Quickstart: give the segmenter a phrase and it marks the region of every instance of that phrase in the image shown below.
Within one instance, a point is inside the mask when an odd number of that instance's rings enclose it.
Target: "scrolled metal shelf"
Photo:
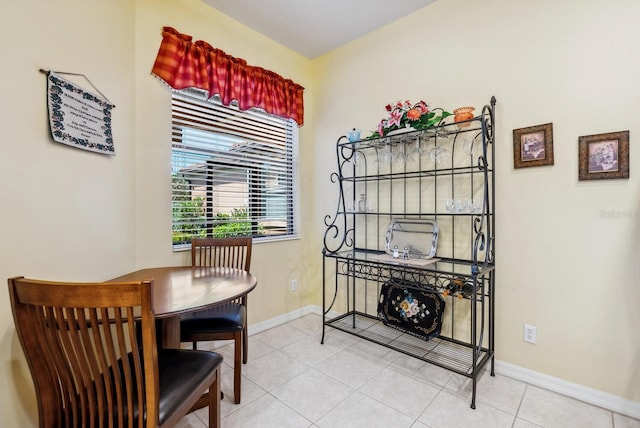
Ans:
[[[344,135],[335,142],[337,171],[331,174],[331,180],[338,188],[338,200],[334,214],[324,217],[325,230],[323,240],[323,344],[325,326],[331,326],[470,377],[472,381],[471,407],[475,409],[476,383],[479,370],[489,362],[494,373],[495,321],[495,96],[477,116],[464,122],[463,126],[445,121],[429,128],[351,142]],[[387,342],[382,337],[393,332],[380,333],[387,328],[379,322],[375,307],[381,285],[387,282],[403,283],[422,286],[442,293],[450,306],[449,331],[437,338],[439,348],[445,343],[454,345],[451,355],[438,356],[434,353],[421,353],[402,348],[395,341]],[[379,256],[385,254],[383,232],[387,223],[398,218],[435,220],[441,228],[435,262],[431,264],[388,261]],[[373,208],[358,208],[357,194],[366,194],[366,200]],[[461,356],[464,352],[465,368],[458,367],[456,359]],[[466,328],[455,329],[462,318],[468,324]],[[371,328],[358,329],[358,323],[371,324]],[[453,311],[468,311],[469,315],[460,316]],[[457,205],[461,199],[466,205]]]

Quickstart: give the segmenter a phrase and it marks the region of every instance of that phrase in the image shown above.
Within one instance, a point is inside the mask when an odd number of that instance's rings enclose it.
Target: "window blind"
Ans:
[[[214,98],[208,100],[204,94],[196,90],[172,91],[172,234],[174,247],[189,245],[192,237],[252,236],[259,239],[271,239],[296,235],[295,202],[295,185],[297,154],[297,126],[293,120],[280,118],[255,109],[240,111],[235,105],[225,106]]]

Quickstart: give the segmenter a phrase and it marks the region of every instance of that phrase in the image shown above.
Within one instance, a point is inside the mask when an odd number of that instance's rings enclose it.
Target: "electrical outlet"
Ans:
[[[536,344],[536,327],[531,325],[525,324],[524,323],[523,335],[523,339],[524,341],[529,343]]]
[[[297,279],[292,279],[290,283],[290,291],[294,291],[293,292],[297,291],[298,287],[298,283]]]

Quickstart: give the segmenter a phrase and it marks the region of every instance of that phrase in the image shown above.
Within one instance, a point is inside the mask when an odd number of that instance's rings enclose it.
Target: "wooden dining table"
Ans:
[[[256,277],[250,273],[239,269],[220,267],[203,267],[177,266],[175,267],[159,267],[142,269],[111,279],[110,282],[153,280],[152,293],[153,307],[156,319],[162,319],[162,347],[167,348],[180,348],[180,315],[203,310],[232,301],[245,295],[252,291],[257,285]]]

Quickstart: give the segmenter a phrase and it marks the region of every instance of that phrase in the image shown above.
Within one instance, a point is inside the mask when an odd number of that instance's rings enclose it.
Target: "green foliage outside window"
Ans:
[[[252,236],[252,226],[248,219],[248,213],[246,209],[240,208],[234,208],[231,214],[217,213],[215,223],[217,224],[212,231],[212,237],[218,238],[225,237],[231,237]]]
[[[192,237],[197,236],[204,236],[204,228],[206,219],[205,215],[204,200],[202,197],[192,197],[189,183],[184,179],[174,175],[172,178],[172,185],[173,189],[172,212],[173,223],[172,230],[172,238],[173,244],[185,244],[190,243]]]
[[[243,208],[234,208],[230,214],[222,213],[217,213],[215,217],[208,222],[206,216],[205,201],[204,197],[192,197],[189,183],[181,177],[173,176],[172,181],[173,190],[172,215],[173,220],[172,233],[173,245],[190,244],[192,237],[207,237],[207,224],[213,224],[211,236],[216,238],[227,237],[252,236],[252,224],[248,220],[248,211]],[[258,226],[257,234],[260,234],[264,227]]]

